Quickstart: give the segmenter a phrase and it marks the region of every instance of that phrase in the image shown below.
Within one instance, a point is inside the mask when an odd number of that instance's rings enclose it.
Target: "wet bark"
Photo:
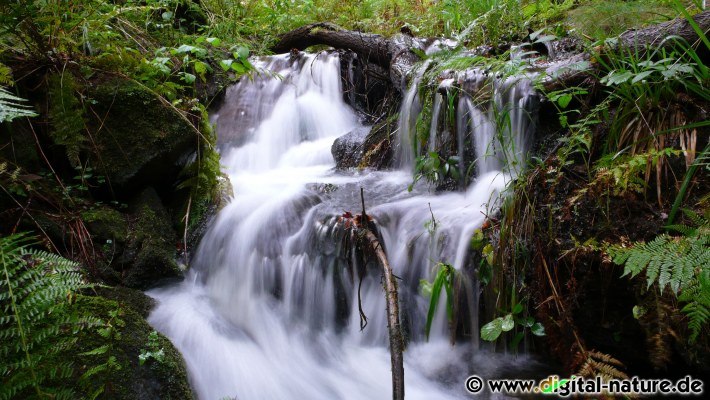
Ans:
[[[278,42],[271,49],[276,53],[286,53],[293,49],[302,50],[314,45],[325,45],[340,49],[352,50],[364,59],[381,66],[389,71],[391,83],[401,91],[406,90],[406,75],[420,58],[411,50],[419,47],[412,37],[406,34],[401,34],[391,38],[386,38],[380,35],[347,30],[331,23],[323,22],[307,25],[281,35]],[[631,30],[619,35],[615,49],[635,52],[642,55],[650,48],[669,48],[676,42],[667,38],[672,37],[680,38],[694,47],[698,47],[701,57],[708,58],[708,50],[701,44],[697,33],[685,18],[678,18],[670,21],[640,29]],[[545,83],[546,90],[554,90],[582,83],[589,75],[589,71],[581,71],[565,75]],[[710,11],[705,11],[692,17],[700,30],[707,35],[710,30]]]
[[[293,49],[302,50],[315,45],[326,45],[341,49],[349,49],[368,59],[368,60],[385,68],[389,68],[390,61],[392,57],[390,50],[390,40],[380,35],[346,30],[334,24],[326,22],[307,25],[281,35],[278,42],[271,49],[276,53],[286,53]]]
[[[675,40],[668,40],[669,37],[677,37],[681,38],[693,47],[699,41],[699,37],[688,20],[684,18],[679,18],[641,29],[633,30],[629,30],[621,34],[618,38],[617,47],[635,51],[644,52],[646,48],[669,48],[675,45]],[[704,11],[694,16],[693,19],[700,29],[706,35],[710,32],[710,11]]]
[[[342,218],[347,218],[345,226],[355,231],[357,239],[357,251],[365,254],[374,255],[382,269],[383,277],[383,287],[385,294],[391,360],[392,382],[392,400],[404,400],[405,389],[404,384],[404,373],[403,360],[404,342],[399,315],[398,286],[383,247],[376,234],[377,227],[366,214],[363,188],[361,188],[362,214],[354,216],[347,212]],[[360,309],[361,317],[365,314]]]
[[[390,347],[392,374],[393,400],[404,400],[404,379],[403,356],[404,344],[399,317],[398,294],[397,283],[382,246],[375,234],[370,229],[362,228],[361,230],[364,238],[364,242],[375,255],[379,263],[383,270],[383,275],[384,279],[383,283],[386,299],[386,305]]]
[[[340,49],[348,49],[353,51],[366,61],[379,65],[390,72],[390,78],[394,86],[402,90],[406,90],[405,76],[420,58],[411,50],[417,47],[410,36],[403,34],[390,39],[380,35],[347,30],[329,22],[322,22],[307,25],[281,35],[278,42],[270,49],[276,53],[285,53],[294,49],[302,50],[315,45],[325,45]]]

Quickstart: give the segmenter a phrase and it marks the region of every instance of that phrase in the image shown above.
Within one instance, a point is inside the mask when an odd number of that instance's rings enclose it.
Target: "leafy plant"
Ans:
[[[414,184],[420,180],[423,179],[432,184],[436,184],[448,177],[458,181],[460,177],[458,166],[459,159],[456,155],[445,159],[436,152],[432,151],[423,156],[418,156],[416,160],[414,178],[413,182],[409,186],[409,192],[413,189]]]
[[[74,167],[81,166],[80,153],[88,139],[84,134],[85,124],[83,116],[84,110],[82,105],[77,98],[75,93],[76,87],[76,83],[72,74],[68,73],[59,73],[50,75],[48,79],[49,115],[53,128],[51,135],[55,143],[66,148],[67,157]]]
[[[0,123],[7,121],[11,121],[14,119],[24,117],[32,117],[37,115],[30,106],[23,104],[26,100],[11,94],[5,87],[0,87]]]
[[[0,345],[0,399],[22,398],[73,398],[72,390],[62,387],[61,381],[73,374],[73,361],[59,357],[60,353],[72,347],[76,342],[76,336],[67,333],[75,333],[98,322],[95,318],[78,315],[72,306],[77,292],[93,286],[84,282],[76,264],[57,255],[31,249],[32,239],[23,233],[0,238],[0,260],[2,264],[2,278],[0,282],[0,337],[3,341]]]
[[[158,335],[157,331],[153,330],[148,337],[147,349],[142,349],[139,355],[139,364],[142,365],[148,360],[152,358],[161,364],[165,358],[164,348],[160,347]]]
[[[693,222],[695,226],[681,225],[673,225],[666,227],[681,234],[681,236],[674,236],[664,233],[647,243],[639,242],[629,247],[609,246],[607,250],[616,264],[624,265],[624,276],[628,275],[632,278],[642,273],[646,276],[647,289],[656,284],[662,293],[667,286],[686,304],[682,310],[689,318],[690,338],[693,342],[710,318],[710,287],[708,283],[710,271],[710,220],[689,210],[683,210],[687,217]]]
[[[96,381],[101,375],[108,376],[112,372],[121,370],[121,366],[113,352],[115,346],[121,338],[120,329],[124,327],[125,323],[122,318],[123,310],[119,308],[109,311],[109,320],[100,322],[97,329],[97,334],[104,340],[105,344],[101,345],[94,349],[78,354],[87,357],[104,357],[102,361],[94,361],[93,366],[83,373],[79,379],[79,384],[89,393],[87,397],[93,400],[105,392],[107,381],[96,386]]]
[[[480,331],[482,339],[488,341],[496,341],[503,332],[509,332],[517,325],[523,328],[529,328],[532,334],[539,336],[545,336],[544,329],[541,323],[537,322],[531,317],[523,317],[520,315],[524,309],[523,303],[520,302],[513,305],[509,313],[501,317],[498,317],[484,325]],[[524,332],[518,332],[511,342],[511,346],[515,349],[524,336]]]
[[[428,341],[433,319],[437,309],[442,288],[446,291],[446,305],[447,319],[451,322],[453,318],[453,285],[456,273],[453,267],[449,264],[440,262],[436,265],[437,273],[432,283],[430,283],[426,280],[421,280],[420,283],[421,290],[425,296],[430,297],[430,302],[425,327],[425,334]]]
[[[628,375],[623,372],[624,365],[617,359],[607,354],[597,351],[592,350],[588,351],[581,351],[576,354],[576,357],[583,358],[583,362],[575,375],[589,378],[600,377],[604,380],[615,379],[628,379]]]

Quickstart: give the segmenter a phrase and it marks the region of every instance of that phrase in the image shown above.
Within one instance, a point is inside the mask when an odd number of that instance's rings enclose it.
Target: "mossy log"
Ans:
[[[321,22],[304,26],[281,35],[278,42],[271,49],[276,53],[285,53],[294,49],[302,50],[315,45],[325,45],[340,49],[350,49],[361,57],[390,71],[390,79],[397,89],[406,90],[406,75],[420,59],[413,50],[418,47],[412,37],[406,34],[397,35],[392,38],[386,38],[381,35],[348,30],[328,22]],[[699,35],[686,18],[678,18],[673,20],[643,28],[626,31],[617,38],[616,49],[642,54],[649,48],[667,48],[673,45],[674,40],[666,40],[670,37],[680,38],[691,45],[699,43]],[[582,82],[589,73],[583,71],[564,75],[545,83],[546,89],[552,91]],[[692,17],[698,28],[707,35],[710,30],[710,11],[704,11]],[[703,52],[706,56],[707,48]]]
[[[383,67],[390,72],[390,79],[395,86],[401,90],[406,90],[405,79],[406,75],[420,58],[411,50],[416,47],[411,36],[403,34],[388,39],[381,35],[347,30],[337,25],[326,22],[320,22],[301,27],[281,35],[278,42],[270,49],[276,53],[285,53],[295,49],[302,50],[315,45],[325,45],[340,49],[347,49],[351,50],[367,61]]]

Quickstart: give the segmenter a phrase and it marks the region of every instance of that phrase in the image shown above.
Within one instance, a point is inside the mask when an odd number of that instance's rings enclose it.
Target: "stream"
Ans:
[[[360,212],[360,187],[364,188],[368,214],[376,221],[393,270],[399,278],[402,321],[409,344],[404,354],[406,398],[411,399],[450,399],[471,397],[464,388],[465,378],[473,373],[487,378],[529,376],[542,367],[530,356],[495,352],[479,341],[479,310],[480,284],[471,278],[465,286],[470,321],[469,338],[450,345],[445,306],[437,310],[429,340],[423,335],[429,300],[419,292],[420,279],[432,279],[437,262],[446,261],[459,270],[465,268],[471,235],[484,221],[486,210],[495,206],[509,181],[523,162],[535,128],[528,116],[535,95],[528,81],[510,79],[493,82],[494,95],[484,108],[472,96],[461,96],[457,107],[455,139],[462,159],[468,152],[476,155],[475,179],[465,191],[435,193],[422,181],[409,190],[416,150],[411,138],[420,106],[415,86],[403,97],[395,171],[337,172],[330,148],[336,138],[355,130],[367,131],[352,108],[343,101],[339,55],[322,52],[291,60],[288,55],[265,57],[253,63],[265,72],[229,87],[223,106],[211,117],[218,131],[223,167],[233,186],[235,197],[216,217],[200,244],[183,281],[147,292],[158,302],[148,321],[171,340],[184,356],[193,390],[200,399],[391,399],[391,379],[385,306],[379,268],[371,267],[361,286],[362,308],[369,322],[361,332],[358,305],[358,280],[347,273],[337,222],[344,211]],[[496,129],[496,116],[506,109],[511,122],[502,129]],[[474,135],[474,148],[464,148],[464,134]],[[475,76],[466,80],[477,86]]]

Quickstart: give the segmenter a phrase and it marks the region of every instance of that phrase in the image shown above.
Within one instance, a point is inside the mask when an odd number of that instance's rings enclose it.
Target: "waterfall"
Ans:
[[[496,202],[511,176],[498,162],[480,166],[475,182],[464,192],[432,195],[423,184],[408,192],[415,148],[402,133],[411,133],[419,111],[415,79],[403,102],[400,124],[399,170],[336,174],[330,148],[335,138],[363,127],[352,109],[343,102],[338,54],[320,53],[291,59],[289,55],[269,57],[253,62],[265,72],[251,80],[244,79],[228,90],[224,104],[212,117],[218,132],[223,165],[233,185],[235,197],[217,216],[201,242],[184,281],[147,292],[158,301],[148,321],[169,338],[183,354],[194,391],[200,399],[381,399],[391,397],[390,361],[384,300],[378,268],[363,278],[361,290],[362,308],[370,321],[364,330],[359,330],[358,281],[348,274],[336,222],[343,210],[359,211],[359,189],[364,186],[369,213],[377,222],[391,265],[399,279],[403,326],[410,341],[405,356],[405,380],[407,399],[429,399],[466,398],[463,382],[471,372],[494,378],[506,370],[518,370],[531,362],[527,356],[513,357],[478,350],[477,322],[478,284],[469,282],[467,293],[471,305],[472,343],[451,346],[443,305],[437,314],[428,343],[423,339],[428,300],[419,293],[419,279],[431,279],[437,261],[448,262],[460,271],[465,267],[470,237],[483,221],[486,207]],[[464,99],[456,135],[474,135],[477,149],[488,147],[494,140],[489,128],[491,110],[479,109],[471,98]],[[503,133],[521,146],[515,148],[516,157],[526,152],[527,139],[523,138],[529,128],[515,109],[510,111],[512,124]],[[519,84],[502,82],[493,107],[525,103]]]

